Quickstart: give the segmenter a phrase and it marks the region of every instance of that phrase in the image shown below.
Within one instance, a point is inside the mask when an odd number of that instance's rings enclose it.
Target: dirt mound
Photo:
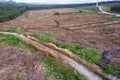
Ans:
[[[44,78],[45,71],[44,67],[42,63],[38,62],[38,59],[41,55],[39,53],[33,54],[29,51],[24,50],[17,47],[9,46],[8,47],[4,47],[0,49],[0,56],[1,54],[0,59],[0,77],[5,79],[6,80],[16,80],[17,77],[24,77],[25,79],[26,80],[38,80],[36,79],[45,80],[51,80],[49,79]]]

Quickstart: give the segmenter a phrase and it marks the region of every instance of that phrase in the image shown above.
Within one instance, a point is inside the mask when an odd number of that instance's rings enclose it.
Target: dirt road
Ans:
[[[111,13],[106,11],[104,11],[102,7],[98,5],[98,4],[97,2],[96,7],[98,7],[100,11],[104,14],[112,15],[113,16],[120,17],[120,14]]]

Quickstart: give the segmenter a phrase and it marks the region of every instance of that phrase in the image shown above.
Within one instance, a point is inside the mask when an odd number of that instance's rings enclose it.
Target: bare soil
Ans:
[[[37,33],[46,30],[55,32],[57,35],[53,38],[62,41],[66,43],[75,43],[88,47],[96,49],[102,52],[104,51],[115,50],[120,49],[120,20],[114,19],[113,20],[110,16],[97,14],[89,13],[78,13],[78,11],[73,9],[50,9],[48,10],[40,10],[28,11],[26,12],[21,16],[13,20],[7,22],[1,23],[0,24],[0,29],[20,27],[22,29],[20,33]],[[29,51],[24,50],[17,47],[9,46],[7,47],[0,48],[0,77],[6,78],[4,79],[7,80],[14,80],[16,77],[21,76],[25,77],[26,80],[37,80],[38,78],[41,80],[51,80],[50,78],[48,79],[44,78],[45,70],[42,63],[37,62],[39,53],[37,54],[33,54]],[[60,13],[60,15],[55,15],[56,11]],[[117,62],[116,58],[114,61],[116,60]],[[69,13],[71,14],[66,14]]]
[[[59,35],[55,37],[57,40],[60,40],[66,43],[75,43],[79,44],[96,49],[100,51],[102,51],[114,49],[119,49],[120,47],[120,21],[116,19],[113,20],[110,16],[102,15],[98,14],[86,13],[75,13],[78,12],[78,11],[74,9],[51,9],[49,10],[41,10],[29,11],[25,13],[21,16],[16,19],[7,22],[1,23],[0,24],[0,29],[15,27],[21,27],[22,29],[21,33],[28,33],[26,32],[36,33],[45,30],[47,30],[55,32],[55,33]],[[61,15],[53,15],[57,12],[62,13]],[[65,14],[67,13],[71,13],[72,11],[72,14]]]
[[[42,55],[39,53],[34,54],[29,51],[25,50],[22,49],[15,46],[9,46],[7,47],[0,47],[1,48],[0,51],[0,56],[1,54],[0,59],[0,77],[6,80],[16,80],[16,78],[20,77],[24,77],[25,79],[26,80],[51,80],[49,77],[48,79],[44,77],[45,75],[45,73],[46,71],[42,62],[41,64],[38,60],[38,58]]]

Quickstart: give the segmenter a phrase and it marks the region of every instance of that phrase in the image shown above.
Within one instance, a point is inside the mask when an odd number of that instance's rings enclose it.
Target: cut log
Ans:
[[[78,63],[74,60],[65,55],[60,52],[49,47],[45,45],[41,44],[37,41],[31,40],[33,39],[28,38],[21,34],[14,33],[4,32],[0,32],[2,34],[13,35],[18,37],[22,39],[22,40],[28,44],[32,45],[33,46],[40,51],[46,54],[47,55],[49,55],[55,58],[61,62],[67,65],[68,65],[73,68],[80,74],[84,76],[87,80],[103,80],[101,78],[88,69],[82,65]]]

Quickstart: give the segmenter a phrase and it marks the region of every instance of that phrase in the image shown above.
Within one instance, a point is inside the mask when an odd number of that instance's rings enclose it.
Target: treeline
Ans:
[[[71,8],[78,7],[87,6],[96,5],[96,3],[92,3],[82,4],[74,4],[60,5],[35,5],[23,3],[17,3],[13,2],[11,3],[7,2],[9,3],[0,3],[0,22],[4,22],[15,18],[19,16],[23,13],[28,10],[33,10],[44,9],[59,8]],[[120,12],[120,5],[116,6],[111,7],[111,11]],[[109,1],[107,2],[101,2],[98,4],[103,4],[116,3],[120,3],[120,1]]]
[[[23,13],[28,10],[35,10],[42,9],[53,8],[53,6],[51,7],[52,6],[42,5],[36,5],[21,3],[0,3],[0,22],[4,22],[15,18],[19,16]]]
[[[52,5],[35,5],[23,3],[0,3],[0,22],[4,22],[15,18],[19,16],[25,12],[25,11],[29,10],[33,10],[44,9],[57,8],[59,7],[56,5],[50,6]]]
[[[26,11],[26,8],[27,7],[16,4],[10,4],[4,3],[0,3],[0,22],[2,22],[10,20],[15,18],[22,14],[22,13]]]
[[[110,11],[112,11],[120,13],[120,4],[116,5],[113,5],[110,9]]]

